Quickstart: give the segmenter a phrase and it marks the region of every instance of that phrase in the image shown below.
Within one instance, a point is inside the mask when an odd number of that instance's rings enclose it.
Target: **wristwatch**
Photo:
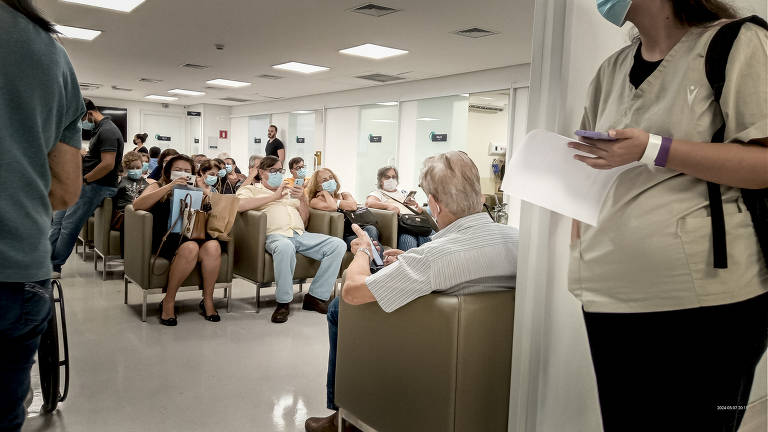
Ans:
[[[337,206],[337,210],[338,209],[340,208],[340,204],[341,200],[337,200],[336,202]]]
[[[358,249],[358,252],[362,252],[361,251],[367,255],[369,259],[369,263],[372,259],[372,256],[370,251],[369,249],[365,247],[362,247]]]

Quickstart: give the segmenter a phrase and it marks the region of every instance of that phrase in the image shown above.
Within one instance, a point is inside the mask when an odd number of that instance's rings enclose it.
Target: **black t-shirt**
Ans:
[[[116,152],[114,168],[105,176],[92,182],[92,183],[111,187],[116,187],[118,182],[118,172],[121,165],[124,145],[123,138],[121,133],[108,116],[105,116],[96,126],[92,139],[90,140],[88,152],[83,159],[83,175],[87,174],[96,168],[101,162],[101,152]]]
[[[265,152],[267,156],[273,156],[278,157],[278,150],[285,149],[284,144],[277,137],[271,141],[268,141],[267,146],[266,144]]]
[[[641,42],[638,46],[634,55],[634,61],[629,73],[629,79],[631,84],[637,89],[657,68],[661,64],[664,59],[652,62],[644,59],[641,54]]]
[[[148,154],[149,153],[146,147],[142,146],[143,147],[137,147],[132,150],[140,153],[144,153]]]

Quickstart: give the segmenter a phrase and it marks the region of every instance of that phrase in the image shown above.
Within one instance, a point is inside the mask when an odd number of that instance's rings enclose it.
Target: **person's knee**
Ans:
[[[339,256],[343,257],[347,250],[347,246],[345,242],[340,238],[334,237],[331,241],[331,246],[329,256]]]
[[[272,243],[271,246],[272,252],[271,250],[272,255],[276,256],[281,255],[289,255],[296,254],[295,247],[291,241],[286,238],[283,238]]]
[[[182,244],[178,249],[176,253],[176,258],[187,261],[196,261],[199,253],[199,247],[196,242],[191,241],[187,241]]]
[[[215,259],[219,259],[221,256],[221,246],[217,240],[211,240],[204,243],[200,248],[199,256],[202,260]]]
[[[378,239],[378,235],[379,235],[377,228],[371,225],[368,225],[363,228],[366,233],[373,239]]]

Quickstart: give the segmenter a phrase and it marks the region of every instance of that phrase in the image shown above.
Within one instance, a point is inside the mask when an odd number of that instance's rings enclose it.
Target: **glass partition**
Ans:
[[[289,118],[289,122],[285,137],[284,143],[286,147],[286,161],[285,168],[288,169],[288,161],[294,157],[302,157],[307,167],[312,167],[312,165],[315,149],[315,144],[314,140],[315,134],[315,111],[295,111],[290,113]]]
[[[258,116],[251,116],[248,120],[248,155],[258,155],[265,156],[265,150],[268,138],[267,133],[270,122],[270,115],[262,115]]]
[[[360,106],[359,135],[357,150],[357,160],[355,190],[351,192],[359,203],[364,203],[368,194],[376,188],[376,173],[380,167],[397,164],[397,155],[399,127],[399,111],[397,102],[388,102],[388,103]]]

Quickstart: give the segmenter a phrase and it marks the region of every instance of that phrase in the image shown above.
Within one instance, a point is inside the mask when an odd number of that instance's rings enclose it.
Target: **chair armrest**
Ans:
[[[261,282],[264,274],[266,232],[267,220],[266,214],[260,211],[251,210],[238,214],[233,229],[233,235],[234,245],[230,245],[233,249],[233,269],[234,273],[254,282]]]
[[[375,217],[377,222],[377,228],[379,232],[379,242],[383,245],[395,249],[397,248],[398,232],[398,221],[397,214],[391,211],[369,208]]]
[[[323,211],[310,208],[310,215],[307,227],[307,231],[315,233],[322,234],[342,238],[343,234],[343,213]]]
[[[109,239],[112,214],[112,198],[105,198],[99,207],[98,206],[94,213],[94,247],[107,256],[109,253]]]
[[[125,245],[124,250],[125,257],[124,262],[124,267],[125,275],[141,286],[146,289],[150,287],[150,262],[153,254],[152,243],[153,217],[151,213],[144,211],[134,211],[132,204],[125,207],[124,228],[125,232],[130,234],[124,236]]]

